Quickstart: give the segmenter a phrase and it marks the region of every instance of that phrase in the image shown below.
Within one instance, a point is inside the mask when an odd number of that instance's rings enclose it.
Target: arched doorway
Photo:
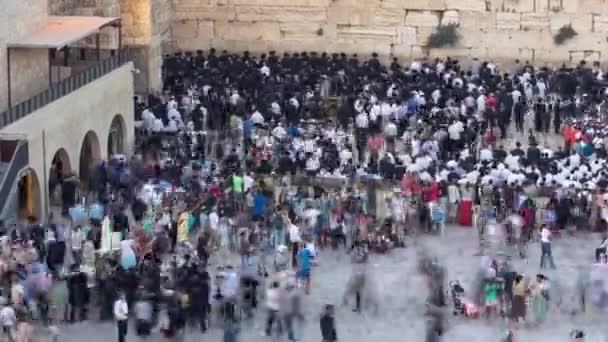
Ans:
[[[99,140],[97,134],[93,131],[88,131],[84,138],[83,142],[81,146],[80,154],[79,167],[79,177],[81,186],[88,188],[89,187],[90,173],[96,162],[100,160],[100,155],[101,153]]]
[[[31,218],[37,221],[41,218],[42,213],[41,202],[41,190],[38,177],[34,170],[28,168],[23,171],[19,179],[18,186],[18,200],[18,211],[17,211],[19,219]]]
[[[116,114],[111,123],[110,128],[108,135],[107,151],[109,159],[113,154],[125,154],[125,136],[126,136],[124,119],[121,114]]]
[[[60,197],[58,191],[62,182],[65,177],[73,172],[71,162],[69,156],[67,152],[64,148],[59,148],[55,153],[52,159],[51,164],[48,181],[49,197],[50,203],[51,205],[60,202]]]

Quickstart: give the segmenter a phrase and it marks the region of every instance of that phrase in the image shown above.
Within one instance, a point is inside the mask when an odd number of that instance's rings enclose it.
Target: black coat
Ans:
[[[77,272],[70,275],[67,280],[68,296],[68,300],[70,305],[78,306],[82,306],[88,304],[89,298],[87,283],[87,277],[85,273]]]
[[[324,341],[337,341],[337,334],[335,326],[335,321],[333,316],[326,313],[321,316],[320,322],[320,326],[322,337]]]

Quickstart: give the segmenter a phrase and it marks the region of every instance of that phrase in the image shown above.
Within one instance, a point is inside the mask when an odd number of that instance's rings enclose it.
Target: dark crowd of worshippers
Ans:
[[[0,317],[4,333],[16,339],[32,318],[50,325],[87,319],[116,320],[119,342],[132,332],[127,321],[134,319],[137,335],[148,336],[155,326],[169,340],[178,339],[189,321],[204,331],[212,326],[216,312],[224,330],[224,341],[237,341],[240,319],[252,316],[260,305],[267,318],[265,335],[286,330],[289,340],[296,340],[297,323],[302,319],[301,302],[312,287],[316,250],[329,247],[350,250],[354,264],[365,264],[370,251],[382,253],[404,245],[415,228],[423,232],[442,231],[446,222],[472,226],[474,218],[509,218],[509,236],[519,247],[541,231],[544,252],[540,267],[555,266],[551,255],[550,234],[574,226],[581,229],[604,229],[608,211],[604,198],[608,175],[605,164],[608,131],[604,121],[605,80],[598,63],[550,69],[516,61],[510,70],[500,70],[495,64],[474,59],[465,66],[457,59],[416,60],[406,65],[396,58],[386,67],[376,55],[361,60],[355,55],[308,52],[279,55],[272,51],[259,56],[212,51],[167,55],[163,65],[164,93],[136,99],[137,147],[134,156],[117,155],[93,167],[85,185],[72,174],[64,174],[61,159],[53,162],[51,193],[61,201],[61,212],[46,224],[5,222],[0,267],[3,290]],[[514,285],[520,296],[535,296],[534,319],[542,322],[547,308],[543,274],[525,282],[492,261],[483,266],[477,304],[485,307],[489,316],[498,311],[496,279]],[[337,341],[333,305],[326,305],[319,319],[322,341]],[[430,302],[442,307],[443,272],[427,267],[431,280]],[[359,312],[369,279],[357,272],[348,286]],[[426,340],[438,342],[444,332],[441,313],[432,313]],[[382,204],[372,192],[387,184],[398,189]],[[241,256],[237,264],[209,264],[215,258],[233,254]],[[525,144],[508,149],[504,145],[513,134],[526,135]],[[542,146],[545,136],[564,135],[560,146]],[[522,318],[521,298],[505,307],[515,307],[514,320]],[[606,254],[606,246],[601,243],[597,259]]]

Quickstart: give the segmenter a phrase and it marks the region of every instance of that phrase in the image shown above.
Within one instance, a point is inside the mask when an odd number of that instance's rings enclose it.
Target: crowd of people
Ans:
[[[59,160],[55,162],[53,188],[61,192],[61,209],[46,223],[5,223],[0,267],[2,286],[0,322],[11,340],[33,320],[55,327],[58,323],[89,319],[116,320],[119,342],[129,334],[129,319],[135,322],[136,335],[145,337],[158,331],[170,342],[182,338],[187,326],[195,325],[203,333],[221,321],[225,342],[238,341],[240,324],[262,311],[266,317],[265,335],[286,334],[290,342],[298,339],[298,323],[304,320],[303,302],[312,288],[319,248],[346,249],[355,267],[343,301],[354,298],[354,312],[376,307],[366,266],[369,255],[409,246],[421,234],[445,234],[446,224],[477,227],[482,265],[470,295],[451,285],[453,305],[467,315],[508,316],[516,323],[530,315],[535,325],[543,323],[551,298],[548,276],[540,273],[532,280],[517,273],[499,255],[510,246],[521,257],[526,259],[526,243],[537,238],[542,242],[540,268],[557,266],[551,253],[551,236],[573,231],[603,231],[608,220],[606,149],[608,145],[604,75],[598,63],[550,69],[516,61],[510,70],[500,70],[494,63],[451,59],[415,60],[405,66],[396,58],[386,67],[376,55],[364,60],[343,54],[303,53],[235,54],[210,50],[206,55],[201,51],[166,56],[163,68],[164,93],[136,99],[137,147],[133,156],[117,155],[93,167],[85,183],[63,173]],[[444,337],[446,270],[430,256],[422,258],[421,272],[429,278],[427,341],[439,341]],[[326,303],[318,317],[323,342],[337,341],[334,303]],[[605,241],[596,250],[598,262],[607,258]],[[80,186],[83,199],[75,197]],[[512,342],[515,330],[505,338]],[[581,341],[581,331],[572,334]]]

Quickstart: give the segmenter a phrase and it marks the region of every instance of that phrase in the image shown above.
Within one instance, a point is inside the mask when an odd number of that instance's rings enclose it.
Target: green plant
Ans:
[[[430,34],[428,38],[428,42],[427,46],[430,48],[438,48],[446,46],[452,46],[456,44],[460,40],[461,36],[458,30],[458,24],[450,23],[450,24],[438,26],[433,33]]]
[[[561,45],[568,40],[576,36],[577,32],[574,30],[570,24],[567,25],[563,26],[562,26],[554,37],[554,41],[556,45]]]

